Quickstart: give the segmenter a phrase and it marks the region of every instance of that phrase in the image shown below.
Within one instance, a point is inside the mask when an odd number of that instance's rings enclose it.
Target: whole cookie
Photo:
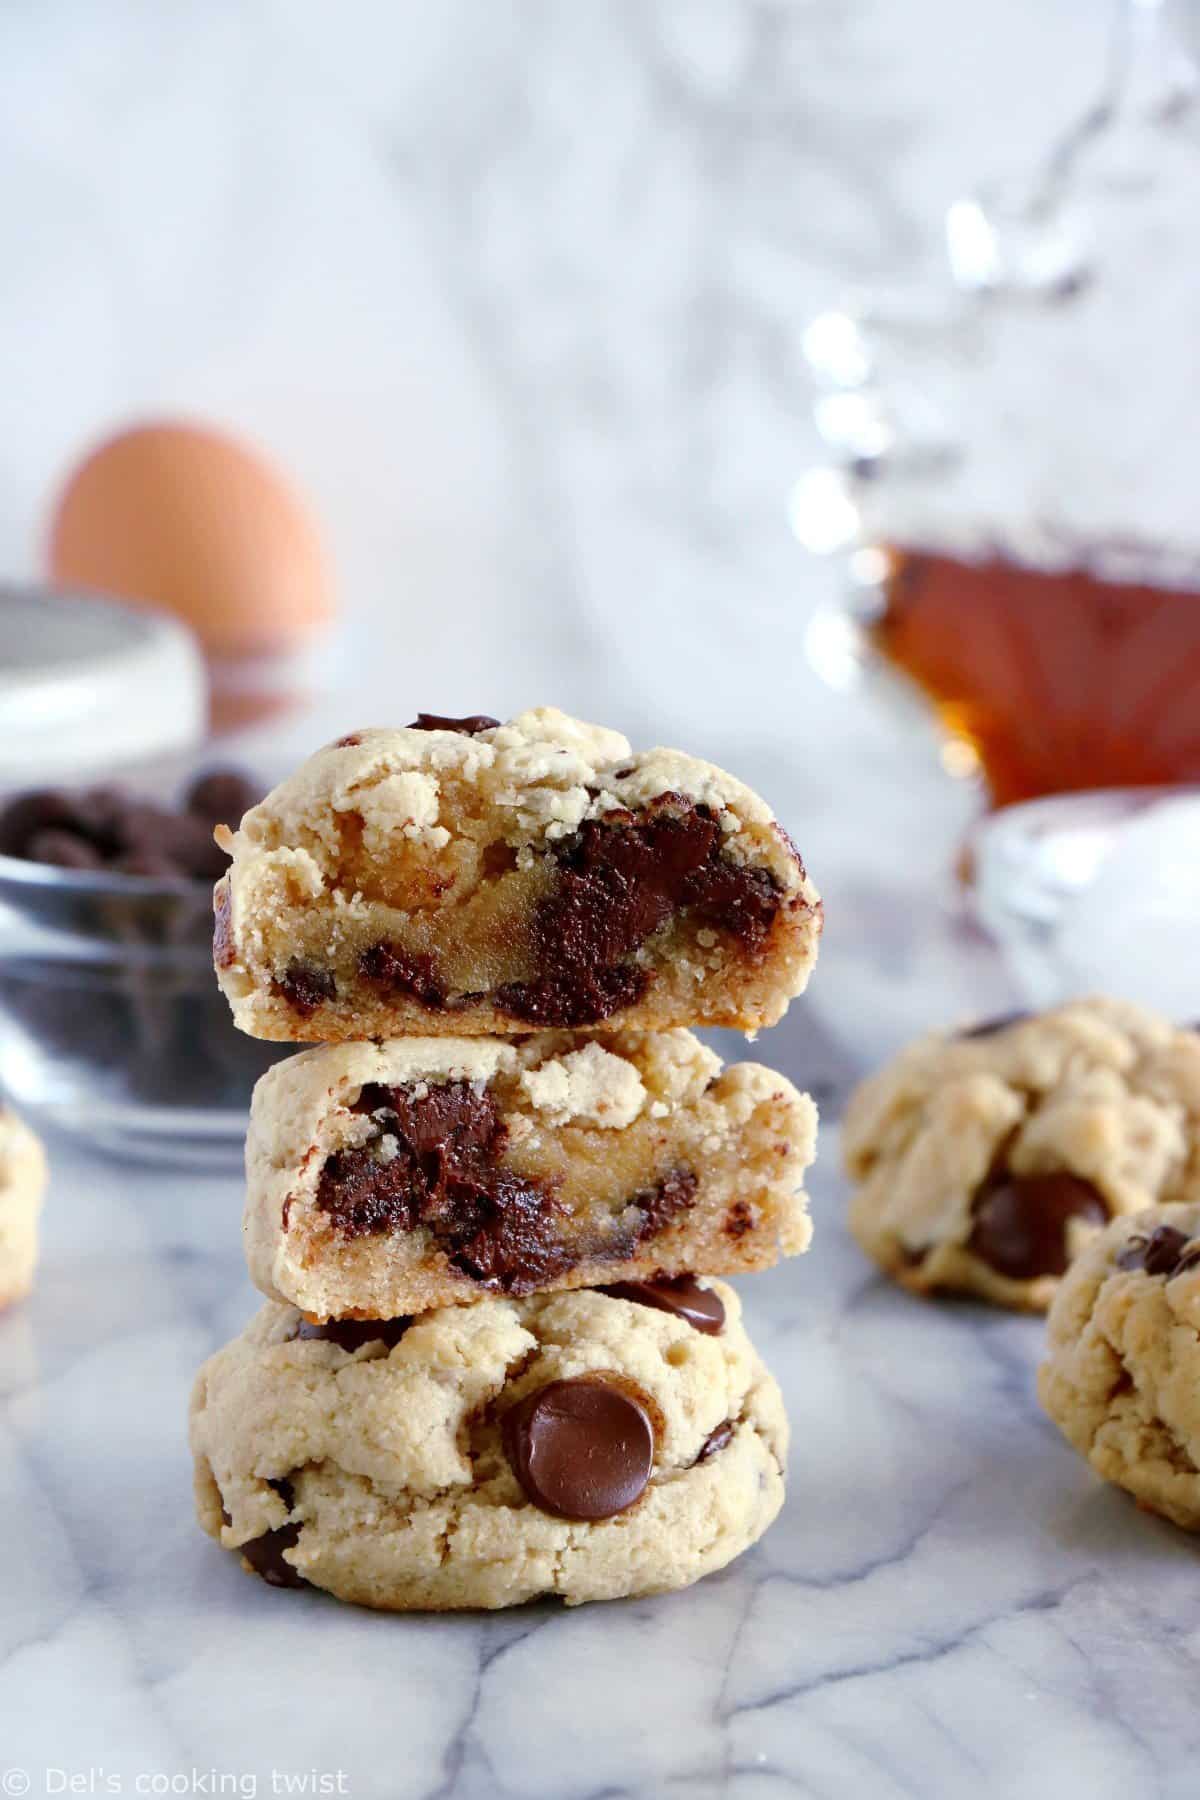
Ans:
[[[1038,1393],[1045,1410],[1098,1475],[1130,1491],[1143,1506],[1190,1530],[1200,1530],[1200,1204],[1155,1209],[1116,1222],[1083,1250],[1062,1284],[1048,1319],[1048,1355],[1039,1373]]]
[[[190,1414],[198,1513],[203,1529],[276,1586],[312,1584],[351,1602],[384,1609],[498,1608],[553,1594],[571,1603],[677,1589],[728,1563],[766,1531],[783,1502],[787,1426],[780,1395],[741,1327],[739,1300],[726,1285],[674,1282],[647,1299],[585,1290],[518,1300],[486,1300],[376,1327],[361,1321],[314,1325],[288,1305],[267,1304],[241,1336],[212,1357],[197,1377]]]
[[[37,1252],[37,1227],[46,1179],[45,1159],[40,1142],[25,1124],[11,1112],[0,1107],[0,1309],[26,1296],[32,1285]]]
[[[849,1223],[861,1246],[896,1279],[914,1291],[958,1290],[1019,1309],[1043,1310],[1072,1258],[1107,1221],[1158,1203],[1200,1199],[1200,1035],[1128,1003],[1093,998],[1039,1015],[996,1021],[956,1038],[928,1037],[912,1045],[857,1090],[846,1113],[843,1138],[846,1166],[855,1184]]]

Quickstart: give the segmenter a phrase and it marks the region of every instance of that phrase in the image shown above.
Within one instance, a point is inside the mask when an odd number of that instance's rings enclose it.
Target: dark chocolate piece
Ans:
[[[974,1223],[966,1248],[999,1274],[1013,1280],[1031,1280],[1043,1275],[1058,1276],[1065,1272],[1068,1260],[1066,1227],[1074,1217],[1102,1226],[1111,1215],[1102,1194],[1089,1182],[1064,1171],[1029,1176],[998,1175],[976,1194],[972,1207]]]
[[[499,726],[500,720],[487,715],[473,715],[457,718],[421,712],[408,728],[426,731],[447,731],[468,735],[474,735]]]
[[[703,1333],[710,1335],[720,1334],[725,1324],[725,1309],[719,1297],[713,1290],[701,1287],[690,1274],[670,1279],[665,1278],[654,1281],[632,1281],[608,1285],[600,1290],[611,1296],[673,1314]]]
[[[721,830],[710,809],[670,793],[655,800],[641,817],[622,811],[588,822],[551,852],[560,869],[555,887],[535,908],[532,931],[536,966],[544,972],[528,982],[507,984],[497,991],[497,1004],[513,1016],[537,1025],[573,1027],[596,1022],[639,1000],[649,981],[649,972],[626,959],[672,918],[684,912],[732,935],[751,952],[761,947],[779,910],[780,890],[768,871],[737,866],[723,858]]]
[[[187,791],[184,800],[185,809],[212,826],[225,824],[236,830],[243,815],[262,798],[261,789],[244,773],[236,769],[219,768],[208,771],[193,782]]]
[[[295,1547],[300,1535],[300,1524],[288,1524],[268,1531],[238,1547],[239,1553],[257,1574],[270,1585],[282,1588],[302,1588],[308,1585],[304,1577],[284,1559],[283,1552]]]
[[[336,999],[336,983],[332,971],[303,959],[297,958],[289,962],[282,975],[275,978],[272,984],[274,991],[281,995],[303,1018],[308,1018],[322,1003]]]
[[[510,1409],[503,1421],[504,1448],[513,1472],[528,1498],[542,1510],[572,1520],[596,1520],[612,1517],[630,1508],[643,1493],[653,1468],[654,1432],[649,1415],[641,1403],[617,1383],[589,1376],[551,1382]]]
[[[1200,1245],[1185,1258],[1184,1253],[1191,1241],[1185,1233],[1170,1225],[1160,1225],[1147,1237],[1141,1233],[1131,1238],[1115,1260],[1121,1270],[1143,1270],[1149,1275],[1169,1278],[1200,1260]]]
[[[560,1209],[552,1184],[508,1169],[501,1160],[507,1136],[492,1096],[458,1080],[429,1086],[419,1097],[413,1088],[368,1085],[355,1104],[356,1111],[373,1115],[379,1134],[369,1143],[333,1153],[321,1170],[315,1202],[342,1236],[352,1238],[425,1227],[453,1266],[483,1286],[514,1294],[536,1291],[589,1255],[626,1256],[693,1202],[698,1179],[690,1170],[674,1169],[630,1201],[640,1217],[633,1228],[622,1222],[610,1242],[571,1246],[560,1237]],[[378,1153],[383,1137],[391,1139],[386,1160]]]
[[[973,1041],[987,1038],[1030,1018],[1032,1014],[1027,1010],[1016,1010],[989,1018],[961,1030],[957,1035],[960,1041]]]
[[[394,943],[383,941],[369,947],[360,954],[358,962],[359,972],[363,979],[388,992],[410,995],[431,1009],[440,1010],[447,1005],[447,990],[439,978],[434,958],[426,954],[406,952]]]
[[[702,1446],[695,1460],[696,1464],[704,1462],[725,1448],[732,1440],[734,1433],[734,1421],[726,1420],[717,1426],[709,1435]]]
[[[317,1323],[304,1316],[299,1319],[294,1336],[300,1340],[319,1340],[331,1342],[351,1354],[367,1344],[383,1343],[389,1350],[399,1343],[412,1322],[411,1316],[401,1316],[387,1320],[332,1319]]]

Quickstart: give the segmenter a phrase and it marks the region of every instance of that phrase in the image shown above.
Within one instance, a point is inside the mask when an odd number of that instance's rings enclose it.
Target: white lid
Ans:
[[[89,595],[59,593],[32,588],[0,587],[0,787],[73,779],[89,779],[198,744],[206,731],[208,710],[207,674],[196,639],[177,621],[157,613]]]

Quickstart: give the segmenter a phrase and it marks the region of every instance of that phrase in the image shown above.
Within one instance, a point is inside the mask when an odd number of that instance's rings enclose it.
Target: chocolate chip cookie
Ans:
[[[45,1157],[40,1143],[31,1130],[12,1112],[0,1106],[0,1309],[24,1297],[32,1287],[37,1251],[37,1228],[46,1180]]]
[[[522,1294],[683,1272],[733,1273],[759,1268],[806,1249],[810,1233],[802,1178],[815,1153],[816,1108],[783,1077],[747,1062],[727,1068],[688,1031],[617,1033],[600,1041],[565,1032],[538,1033],[521,1040],[421,1038],[326,1046],[288,1058],[263,1077],[255,1090],[247,1148],[246,1249],[251,1276],[265,1293],[320,1317],[412,1313],[497,1293]]]
[[[820,902],[793,845],[764,802],[728,774],[674,750],[632,751],[623,736],[546,708],[501,725],[483,716],[452,720],[423,715],[409,728],[357,732],[324,749],[243,818],[238,832],[217,832],[233,863],[215,896],[214,964],[238,1025],[255,1037],[338,1042],[416,1033],[458,1036],[602,1025],[647,1028],[708,1024],[753,1029],[775,1023],[808,979],[821,927]]]
[[[1048,1317],[1047,1359],[1039,1372],[1038,1395],[1047,1413],[1098,1475],[1128,1490],[1145,1507],[1190,1530],[1200,1530],[1200,1204],[1155,1209],[1116,1221],[1081,1252],[1061,1285]]]
[[[856,1185],[850,1207],[850,1226],[864,1249],[901,1283],[915,1291],[956,1290],[1016,1308],[1042,1310],[1048,1305],[1071,1259],[1109,1220],[1155,1204],[1200,1200],[1200,1035],[1127,1003],[1094,998],[1039,1015],[1002,1020],[956,1037],[931,1036],[912,1045],[857,1090],[846,1113],[843,1142],[847,1168]]]
[[[203,1528],[271,1585],[322,1588],[349,1602],[391,1610],[499,1608],[554,1594],[572,1603],[678,1589],[727,1564],[766,1531],[783,1501],[787,1427],[780,1394],[741,1327],[739,1299],[727,1286],[682,1281],[448,1307],[409,1321],[314,1324],[288,1305],[267,1304],[241,1336],[210,1359],[197,1378],[190,1415],[198,1513]]]

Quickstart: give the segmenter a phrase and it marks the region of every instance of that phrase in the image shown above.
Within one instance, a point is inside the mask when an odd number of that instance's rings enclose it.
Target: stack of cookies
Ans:
[[[246,1250],[251,1275],[269,1300],[244,1333],[201,1370],[191,1408],[201,1526],[272,1584],[318,1586],[350,1601],[383,1608],[499,1607],[554,1593],[571,1602],[676,1589],[725,1564],[763,1533],[782,1505],[787,1426],[778,1389],[742,1330],[739,1298],[716,1277],[756,1270],[806,1248],[810,1233],[801,1181],[815,1149],[816,1109],[781,1076],[747,1062],[726,1069],[688,1026],[769,1027],[804,986],[817,951],[821,907],[793,845],[759,797],[713,766],[673,751],[632,752],[623,737],[544,709],[512,720],[421,718],[408,729],[357,732],[320,752],[220,839],[233,864],[216,891],[215,965],[239,1026],[256,1037],[318,1044],[271,1069],[255,1090],[247,1149]]]

